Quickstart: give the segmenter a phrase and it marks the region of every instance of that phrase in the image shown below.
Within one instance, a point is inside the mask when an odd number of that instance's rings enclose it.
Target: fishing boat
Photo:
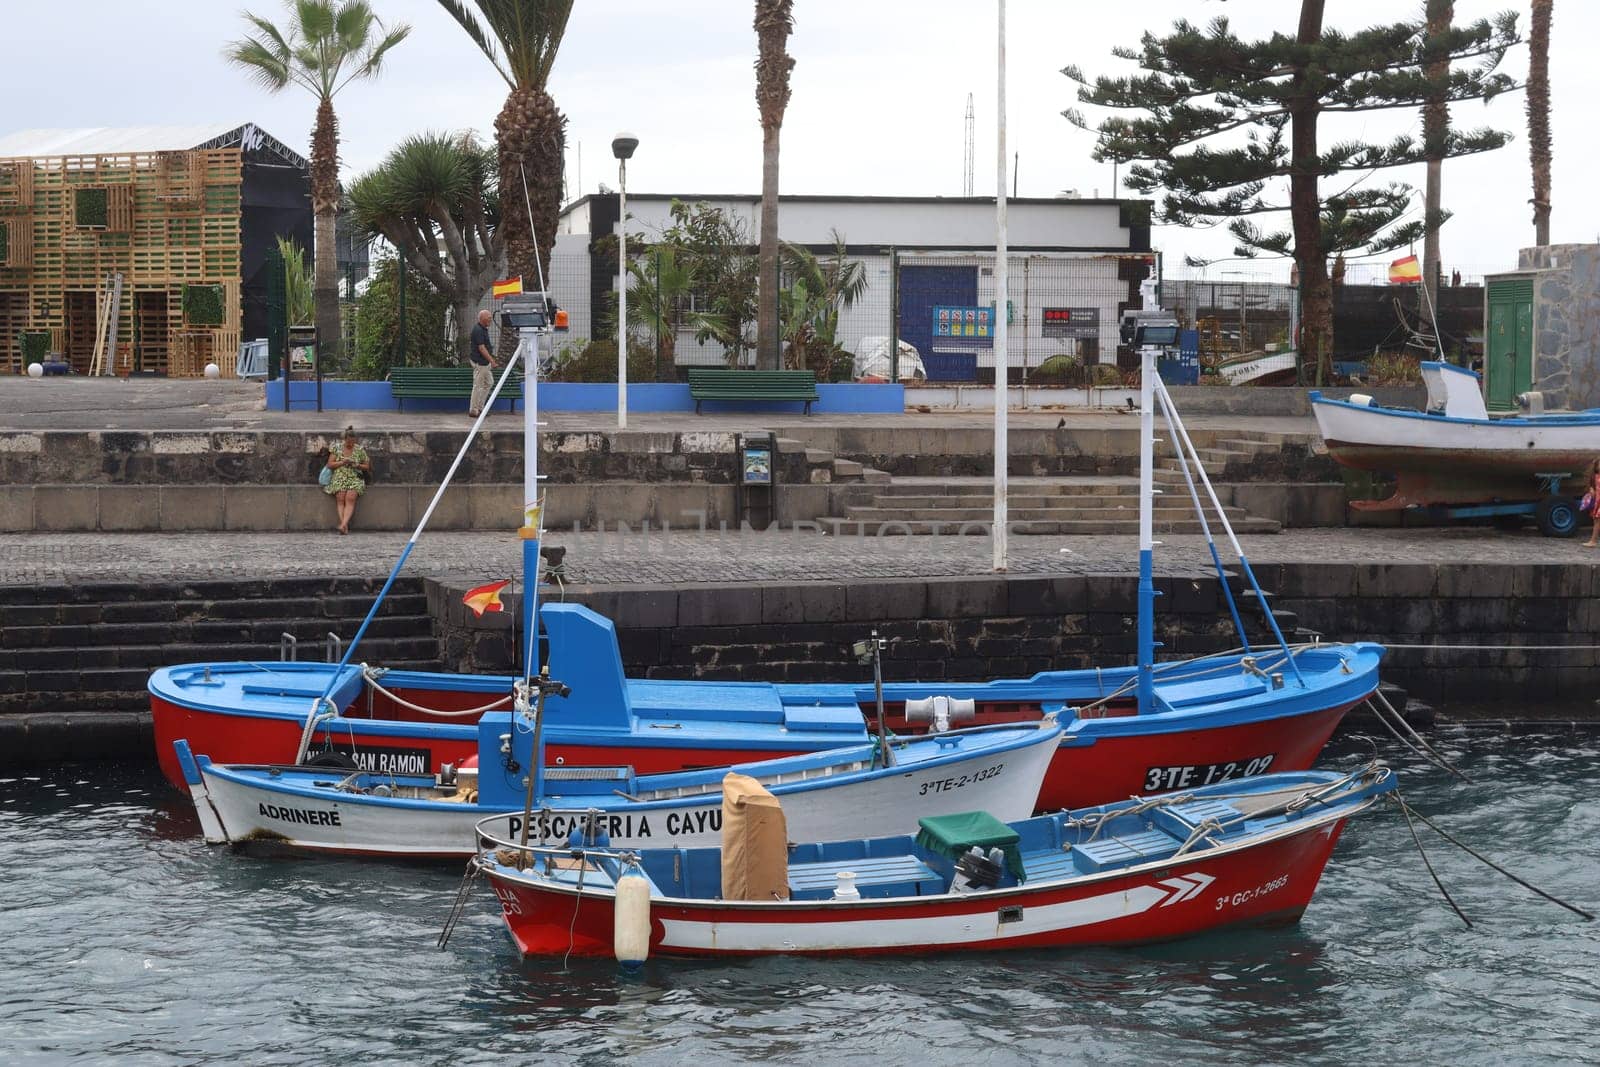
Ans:
[[[475,753],[478,717],[511,706],[515,689],[543,666],[571,683],[571,696],[551,699],[547,726],[552,760],[563,766],[629,766],[639,775],[720,766],[862,745],[869,719],[890,731],[925,730],[944,717],[946,725],[994,725],[1057,717],[1064,731],[1038,799],[1041,811],[1310,765],[1347,710],[1376,691],[1382,648],[1371,643],[1290,645],[1278,626],[1154,365],[1157,346],[1143,346],[1137,663],[987,681],[794,684],[625,678],[613,624],[584,607],[537,603],[542,506],[537,478],[537,388],[527,385],[523,591],[519,609],[522,676],[386,670],[354,659],[363,634],[427,524],[433,505],[425,511],[373,607],[337,663],[200,662],[159,669],[149,681],[158,759],[170,782],[188,787],[173,744],[180,739],[218,764],[333,764],[356,770],[433,775]],[[1241,647],[1227,654],[1157,663],[1153,624],[1153,421],[1158,402],[1178,447],[1187,488],[1202,523]],[[1273,637],[1266,645],[1251,645],[1199,495],[1203,486]],[[533,375],[547,320],[542,299],[505,320],[521,337],[506,374],[523,358]],[[1145,307],[1155,308],[1154,281],[1148,280]],[[462,458],[459,454],[439,491],[442,495]]]
[[[1175,939],[1227,928],[1294,923],[1307,907],[1345,823],[1395,787],[1393,773],[1376,762],[1347,774],[1312,771],[1276,774],[1006,823],[985,812],[922,819],[917,835],[797,845],[754,861],[716,849],[528,847],[496,828],[485,827],[486,848],[473,862],[497,894],[510,936],[524,955],[612,956],[636,964],[650,955],[708,957],[784,954],[861,955],[1135,944]]]
[[[501,815],[501,833],[516,836],[526,822],[535,841],[562,840],[583,821],[596,820],[618,847],[718,845],[725,775],[747,775],[783,801],[798,840],[825,841],[858,835],[863,824],[891,833],[912,831],[919,815],[949,813],[978,805],[1016,819],[1029,815],[1062,730],[1054,718],[1012,726],[985,727],[829,749],[821,752],[724,768],[641,775],[629,767],[553,765],[544,754],[542,732],[508,712],[491,712],[481,718],[476,764],[434,776],[357,771],[346,774],[326,767],[217,765],[181,741],[174,745],[207,841],[216,844],[266,843],[301,851],[415,858],[468,857],[477,851],[473,827],[487,816]]]
[[[1533,513],[1547,533],[1570,533],[1576,525],[1575,500],[1585,492],[1584,478],[1600,441],[1600,411],[1539,413],[1490,418],[1476,372],[1438,361],[1424,361],[1420,366],[1427,393],[1427,407],[1421,411],[1380,406],[1361,394],[1342,401],[1310,392],[1313,411],[1329,454],[1344,467],[1396,475],[1395,493],[1382,500],[1351,502],[1358,511],[1389,511],[1420,507],[1484,505],[1475,515]]]

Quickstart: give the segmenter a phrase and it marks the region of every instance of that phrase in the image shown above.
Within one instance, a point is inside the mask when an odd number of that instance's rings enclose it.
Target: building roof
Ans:
[[[295,166],[308,167],[304,158],[250,123],[227,122],[204,125],[111,127],[64,129],[31,129],[0,136],[0,158],[35,158],[51,156],[93,155],[141,152],[180,151],[199,148],[232,147],[264,150]]]

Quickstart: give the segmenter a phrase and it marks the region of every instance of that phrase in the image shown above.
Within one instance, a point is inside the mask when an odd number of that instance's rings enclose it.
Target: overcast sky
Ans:
[[[995,190],[995,5],[971,0],[795,0],[793,95],[783,131],[782,192],[792,194],[959,195],[962,189],[963,117],[969,92],[976,107],[977,191]],[[659,193],[759,192],[760,134],[753,94],[752,0],[578,0],[552,79],[551,92],[569,118],[568,182],[573,195],[616,183],[610,137],[625,128],[642,140],[629,172],[630,190]],[[294,147],[307,145],[314,104],[302,91],[269,96],[219,58],[222,45],[244,28],[234,4],[215,0],[80,0],[68,28],[55,4],[5,0],[7,41],[0,134],[26,128],[253,121]],[[1201,21],[1226,13],[1243,36],[1294,30],[1293,0],[1160,0],[1104,5],[1079,0],[1009,0],[1009,147],[1019,153],[1018,186],[1021,196],[1053,196],[1065,189],[1111,196],[1112,170],[1089,159],[1092,136],[1070,126],[1059,113],[1075,103],[1075,88],[1058,70],[1070,62],[1093,74],[1133,71],[1110,51],[1182,16]],[[338,100],[346,178],[372,165],[398,140],[418,130],[470,128],[489,133],[506,86],[434,0],[372,0],[382,17],[414,27],[378,82],[352,85]],[[1515,265],[1516,249],[1533,241],[1522,93],[1492,103],[1457,105],[1453,121],[1462,126],[1493,125],[1516,134],[1513,144],[1495,153],[1446,165],[1444,204],[1456,214],[1443,233],[1444,265],[1472,276]],[[1556,5],[1552,58],[1555,163],[1553,241],[1600,240],[1600,221],[1591,192],[1600,152],[1592,135],[1600,2],[1564,0]],[[1154,239],[1175,264],[1182,256],[1227,257],[1233,244],[1224,231],[1160,228]],[[1422,0],[1333,0],[1329,24],[1352,30],[1422,8]],[[1345,133],[1380,140],[1421,127],[1416,115],[1358,116]],[[1526,31],[1526,1],[1456,0],[1459,22],[1514,6]],[[1218,267],[1287,276],[1287,264],[1219,263]],[[1520,80],[1526,70],[1526,47],[1513,50],[1503,69]],[[241,5],[274,18],[283,16],[278,0]],[[1421,173],[1399,176],[1420,187]]]

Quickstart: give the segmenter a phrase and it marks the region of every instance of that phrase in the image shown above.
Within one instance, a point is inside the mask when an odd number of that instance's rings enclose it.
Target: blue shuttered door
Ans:
[[[933,350],[932,325],[933,308],[937,305],[971,306],[977,304],[977,266],[917,266],[901,265],[899,281],[899,337],[915,346],[922,358],[929,381],[976,381],[976,354],[972,352],[937,352]]]

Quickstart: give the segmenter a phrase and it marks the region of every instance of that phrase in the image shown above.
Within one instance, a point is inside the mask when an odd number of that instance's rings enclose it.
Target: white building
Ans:
[[[993,380],[993,347],[982,338],[936,336],[936,308],[986,308],[994,301],[994,201],[977,198],[929,198],[781,196],[778,227],[781,239],[824,255],[833,249],[835,232],[844,240],[849,255],[865,264],[869,290],[841,316],[839,343],[853,353],[863,337],[895,335],[918,348],[932,380]],[[1010,200],[1008,205],[1009,291],[1008,363],[1015,368],[1035,368],[1053,355],[1077,355],[1087,362],[1115,363],[1121,309],[1138,306],[1138,286],[1152,262],[1148,201],[1062,198]],[[555,251],[553,290],[572,314],[572,338],[588,337],[615,292],[616,279],[592,250],[595,240],[616,234],[619,206],[615,193],[583,196],[563,211]],[[754,242],[759,234],[760,196],[628,194],[629,235],[653,242],[670,224],[673,201],[713,206],[745,224]],[[676,340],[678,366],[725,364],[720,345],[698,343],[688,328]],[[1047,327],[1045,308],[1056,311]]]

